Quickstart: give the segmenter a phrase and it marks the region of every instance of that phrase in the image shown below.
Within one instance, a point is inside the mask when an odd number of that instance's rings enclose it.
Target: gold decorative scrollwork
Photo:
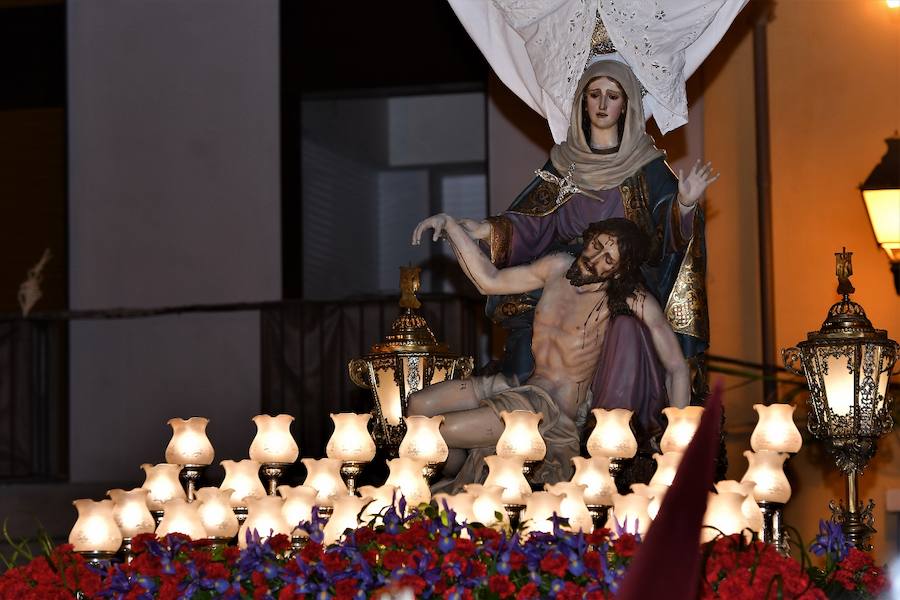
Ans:
[[[349,362],[348,367],[349,375],[354,384],[364,389],[373,389],[369,380],[367,361],[360,359],[354,359]]]

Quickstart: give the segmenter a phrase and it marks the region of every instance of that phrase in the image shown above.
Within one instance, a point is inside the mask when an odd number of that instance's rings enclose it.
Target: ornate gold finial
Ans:
[[[420,278],[421,268],[412,266],[404,267],[400,266],[401,273],[400,282],[401,296],[399,302],[399,307],[406,308],[417,309],[422,306],[415,295],[420,286]]]
[[[838,280],[838,284],[837,293],[846,297],[850,294],[855,292],[855,289],[848,278],[852,275],[852,264],[851,260],[853,252],[846,252],[846,247],[843,247],[841,252],[835,253],[836,261],[836,273]]]
[[[590,56],[594,56],[616,52],[616,48],[611,40],[605,25],[602,20],[599,10],[596,15],[595,27],[592,34]]]

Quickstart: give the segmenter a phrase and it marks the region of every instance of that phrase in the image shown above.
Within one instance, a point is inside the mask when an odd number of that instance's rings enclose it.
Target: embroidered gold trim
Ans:
[[[496,266],[502,267],[508,263],[510,253],[512,234],[512,223],[505,216],[499,215],[486,218],[491,228],[491,232],[489,241],[491,262]]]

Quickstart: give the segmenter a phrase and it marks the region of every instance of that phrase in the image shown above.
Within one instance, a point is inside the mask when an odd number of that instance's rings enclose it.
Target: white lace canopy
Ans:
[[[523,101],[548,120],[555,142],[565,141],[574,89],[588,61],[596,19],[600,17],[617,52],[602,57],[621,60],[629,65],[647,92],[644,98],[645,115],[654,117],[663,134],[687,123],[686,80],[710,53],[748,0],[448,0],[456,14],[499,78]]]

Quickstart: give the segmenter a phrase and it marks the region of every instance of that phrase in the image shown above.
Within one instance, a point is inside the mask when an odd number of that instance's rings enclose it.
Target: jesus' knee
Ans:
[[[417,415],[434,416],[432,413],[432,402],[429,401],[429,395],[425,389],[411,394],[408,399],[408,415],[413,416]]]

